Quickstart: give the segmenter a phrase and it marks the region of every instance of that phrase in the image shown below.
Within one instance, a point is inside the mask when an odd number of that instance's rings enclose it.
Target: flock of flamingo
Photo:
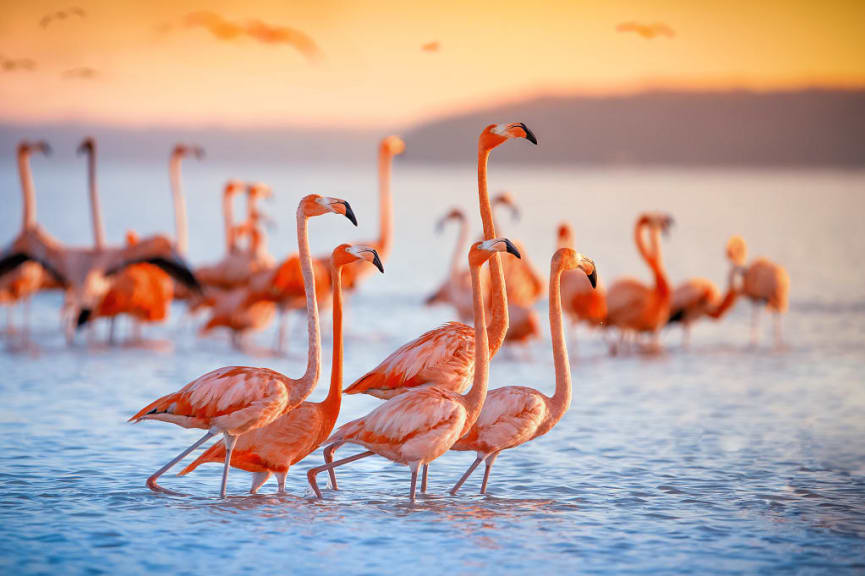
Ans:
[[[508,193],[489,198],[486,171],[491,151],[509,139],[524,139],[537,145],[535,134],[523,123],[488,125],[478,139],[478,198],[484,238],[469,244],[468,213],[455,207],[438,223],[457,222],[461,228],[445,280],[426,300],[428,305],[451,304],[459,317],[408,342],[343,390],[343,291],[356,289],[359,280],[377,268],[381,273],[392,246],[391,163],[406,147],[396,135],[382,139],[379,149],[380,235],[375,241],[338,245],[329,256],[312,257],[309,244],[308,219],[334,213],[358,223],[347,200],[310,194],[301,199],[296,213],[298,252],[278,263],[268,252],[264,230],[267,220],[258,203],[272,194],[265,184],[228,181],[223,194],[226,239],[225,254],[220,261],[193,269],[186,263],[187,227],[181,180],[181,159],[204,154],[199,147],[178,145],[169,157],[176,223],[175,236],[155,235],[142,239],[130,232],[123,247],[105,244],[96,177],[96,143],[88,137],[78,149],[87,156],[94,240],[92,248],[68,247],[49,235],[36,222],[36,202],[30,164],[31,154],[51,152],[45,142],[21,142],[17,152],[25,212],[20,232],[0,257],[0,304],[26,304],[40,290],[63,290],[62,325],[69,343],[78,329],[103,317],[111,322],[109,340],[114,341],[114,319],[123,314],[142,324],[163,321],[173,300],[184,300],[190,312],[209,312],[202,333],[222,327],[230,331],[234,345],[243,346],[244,336],[267,325],[279,312],[278,349],[285,347],[285,316],[292,311],[305,311],[308,343],[305,373],[295,380],[270,369],[236,366],[216,369],[142,408],[129,421],[158,420],[205,431],[204,436],[146,479],[152,491],[179,494],[158,484],[158,478],[215,435],[223,437],[179,473],[184,476],[206,462],[223,463],[220,496],[225,497],[230,467],[252,472],[252,494],[274,474],[281,494],[289,468],[323,446],[324,464],[308,470],[308,481],[317,498],[323,497],[317,476],[327,471],[332,491],[339,489],[335,469],[375,454],[410,468],[410,500],[415,499],[419,471],[422,494],[427,490],[429,464],[450,450],[475,451],[476,459],[449,491],[455,495],[480,464],[486,465],[479,493],[485,494],[493,464],[501,451],[514,448],[549,432],[568,410],[571,399],[571,377],[564,318],[618,334],[608,342],[612,355],[634,346],[657,350],[662,327],[680,321],[687,341],[690,326],[701,317],[720,319],[742,295],[754,303],[752,338],[756,338],[758,311],[764,306],[775,313],[776,342],[780,343],[780,315],[786,311],[789,279],[782,267],[762,258],[746,264],[746,243],[733,236],[725,248],[730,267],[725,295],[709,280],[695,277],[671,289],[662,259],[661,238],[674,223],[667,213],[646,213],[638,217],[633,234],[637,248],[652,273],[653,285],[631,278],[619,279],[605,291],[593,260],[575,251],[573,229],[566,223],[559,225],[547,281],[527,259],[521,245],[500,235],[493,208],[504,205],[519,215],[515,201]],[[490,360],[505,344],[539,337],[542,325],[534,306],[547,289],[555,375],[555,391],[550,397],[531,387],[509,386],[488,390]],[[318,383],[321,367],[320,306],[332,308],[331,382],[326,397],[319,403],[305,401]],[[368,394],[385,401],[370,413],[334,430],[344,394]],[[246,192],[246,221],[236,225],[233,212],[234,196]],[[363,452],[336,460],[335,451],[348,443],[363,448]],[[26,339],[28,320],[20,329]]]

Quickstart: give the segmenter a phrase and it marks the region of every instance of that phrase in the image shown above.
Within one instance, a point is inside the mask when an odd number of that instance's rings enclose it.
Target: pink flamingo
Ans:
[[[602,325],[607,315],[606,292],[600,280],[594,288],[583,273],[572,271],[564,271],[561,276],[561,289],[562,305],[564,312],[570,319],[573,324],[583,322],[592,327],[598,327]],[[563,222],[559,225],[557,245],[558,248],[575,248],[573,230],[569,223]]]
[[[307,314],[308,350],[306,371],[300,379],[291,379],[277,372],[262,368],[231,366],[212,371],[191,382],[178,391],[158,399],[134,415],[129,421],[162,420],[187,428],[199,428],[207,430],[204,436],[148,478],[147,485],[151,490],[175,493],[159,486],[157,482],[160,476],[200,445],[217,434],[222,434],[227,454],[220,493],[224,498],[232,452],[238,436],[264,426],[296,407],[312,392],[317,381],[320,368],[320,339],[318,311],[308,241],[307,224],[308,218],[329,213],[342,214],[356,225],[356,220],[348,203],[339,199],[310,195],[302,198],[297,211],[297,235],[304,275],[308,287],[306,292]]]
[[[285,493],[285,481],[289,468],[317,449],[332,432],[340,411],[342,388],[343,349],[342,326],[342,295],[341,274],[344,266],[353,262],[363,261],[370,262],[383,272],[383,266],[375,249],[360,245],[341,244],[333,252],[331,258],[331,270],[333,289],[333,350],[330,387],[326,398],[321,402],[304,402],[294,409],[267,425],[239,437],[232,456],[231,466],[254,473],[250,493],[256,493],[272,474],[276,474],[279,493]],[[216,443],[178,474],[185,475],[206,462],[225,462],[226,451],[224,444]]]
[[[756,345],[758,338],[759,309],[763,306],[774,313],[775,320],[774,327],[776,348],[783,345],[781,327],[781,315],[787,311],[789,299],[789,275],[783,267],[765,258],[758,258],[746,266],[744,264],[747,257],[747,245],[741,237],[736,236],[732,238],[728,244],[728,253],[733,261],[744,267],[742,294],[752,302],[752,314],[751,337],[752,344]]]
[[[385,402],[366,416],[341,426],[327,441],[330,445],[324,451],[330,455],[340,445],[347,443],[363,446],[367,451],[338,461],[332,461],[308,471],[309,482],[319,499],[323,496],[316,482],[317,474],[375,454],[380,455],[392,461],[409,466],[411,473],[410,501],[414,501],[419,467],[425,466],[449,450],[453,444],[473,426],[481,411],[487,391],[489,359],[489,350],[484,307],[484,299],[479,282],[479,268],[497,252],[507,252],[519,257],[519,253],[508,239],[499,238],[475,243],[468,254],[474,297],[474,333],[476,356],[472,388],[465,395],[437,386],[414,388]]]
[[[556,383],[554,395],[549,397],[532,388],[519,386],[510,386],[495,389],[489,392],[479,417],[470,430],[453,445],[452,450],[477,452],[477,458],[450,491],[454,496],[480,463],[485,462],[486,467],[480,493],[485,493],[492,465],[500,451],[513,448],[547,433],[555,426],[569,408],[571,400],[571,375],[563,328],[560,286],[562,272],[566,270],[581,270],[592,285],[596,285],[597,275],[594,262],[569,248],[559,248],[552,257],[549,287],[549,313],[556,377]]]

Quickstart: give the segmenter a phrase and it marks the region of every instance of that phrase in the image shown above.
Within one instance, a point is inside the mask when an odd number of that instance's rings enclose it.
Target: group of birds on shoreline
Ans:
[[[451,321],[408,342],[347,388],[342,385],[344,292],[375,267],[382,272],[392,241],[391,160],[405,149],[399,137],[384,138],[379,147],[380,238],[368,243],[339,244],[329,256],[313,258],[309,248],[308,219],[333,213],[358,223],[347,200],[310,194],[301,199],[296,213],[298,252],[277,264],[263,246],[264,217],[257,202],[271,193],[266,185],[229,181],[223,195],[226,231],[226,255],[220,262],[193,270],[185,261],[187,237],[180,168],[182,157],[203,155],[198,147],[178,145],[172,153],[170,167],[176,219],[175,239],[162,234],[140,239],[130,236],[125,247],[105,247],[95,176],[96,143],[88,138],[78,150],[88,155],[95,247],[86,249],[65,247],[37,225],[29,155],[50,150],[45,143],[21,143],[18,156],[24,202],[22,230],[0,257],[0,302],[24,301],[37,290],[59,288],[65,291],[64,326],[71,341],[75,328],[100,317],[136,316],[141,298],[123,298],[144,290],[165,308],[174,299],[186,299],[190,309],[211,308],[205,331],[223,325],[239,336],[278,311],[305,310],[308,342],[306,372],[295,380],[270,369],[234,366],[214,370],[144,407],[129,421],[158,420],[206,431],[204,436],[149,477],[146,485],[154,491],[179,494],[158,484],[158,478],[211,438],[223,437],[179,473],[185,475],[207,461],[224,463],[220,496],[225,497],[230,466],[253,473],[253,494],[274,474],[283,493],[288,469],[323,445],[324,464],[308,470],[308,481],[317,498],[323,497],[316,476],[327,471],[332,489],[338,489],[335,469],[375,454],[411,468],[410,500],[414,500],[420,473],[420,492],[426,492],[429,464],[449,450],[474,451],[476,459],[450,491],[454,495],[482,462],[486,466],[480,492],[485,493],[493,464],[501,451],[516,447],[549,432],[566,413],[571,401],[571,372],[565,336],[565,318],[620,332],[610,351],[617,354],[630,335],[649,334],[651,348],[659,347],[657,334],[667,322],[681,321],[686,328],[700,317],[721,318],[741,294],[779,314],[786,310],[788,279],[782,268],[762,258],[745,267],[745,242],[734,236],[726,247],[731,266],[725,297],[708,281],[693,279],[674,290],[668,285],[659,239],[673,225],[671,216],[659,212],[640,215],[635,226],[635,243],[654,276],[653,287],[631,278],[618,280],[606,292],[599,283],[594,260],[575,251],[572,228],[561,224],[547,282],[526,259],[520,243],[498,235],[493,205],[516,206],[509,194],[490,198],[487,188],[487,165],[492,150],[510,139],[538,140],[524,123],[487,125],[478,140],[478,197],[484,237],[467,247],[466,213],[452,209],[443,219],[463,222],[446,281],[427,300],[427,304],[451,303],[465,322]],[[538,334],[540,322],[532,306],[547,287],[556,383],[552,397],[526,386],[509,386],[488,390],[490,360],[508,340],[519,342]],[[318,383],[321,366],[320,306],[331,306],[333,350],[330,389],[321,403],[305,401]],[[343,394],[368,394],[385,401],[369,414],[335,429]],[[236,226],[232,212],[232,196],[247,191],[247,222]],[[336,461],[335,451],[349,443],[365,451]]]

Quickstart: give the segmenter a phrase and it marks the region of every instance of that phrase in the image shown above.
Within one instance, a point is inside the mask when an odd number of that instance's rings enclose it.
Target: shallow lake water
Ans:
[[[582,328],[570,338],[574,393],[572,408],[550,434],[498,457],[487,496],[477,495],[481,474],[474,475],[456,498],[446,492],[473,459],[469,453],[449,453],[431,465],[430,493],[408,504],[409,470],[374,457],[340,469],[341,489],[316,502],[306,482],[306,469],[321,462],[320,450],[289,472],[286,496],[277,496],[273,479],[255,497],[247,494],[251,475],[233,470],[227,500],[217,499],[221,467],[212,463],[181,479],[166,475],[163,485],[189,493],[189,498],[153,494],[143,485],[146,477],[201,434],[161,422],[126,423],[139,408],[213,368],[234,364],[270,367],[291,376],[302,373],[306,340],[296,319],[287,358],[234,351],[223,335],[201,340],[176,304],[169,324],[144,329],[150,345],[107,347],[102,324],[67,348],[58,327],[59,294],[39,294],[32,303],[32,345],[23,351],[7,337],[0,352],[0,569],[1,573],[130,573],[231,574],[260,571],[390,574],[491,572],[741,574],[768,573],[860,573],[865,571],[865,249],[865,173],[781,171],[567,170],[501,166],[490,161],[492,187],[509,189],[525,210],[517,223],[500,214],[503,233],[524,243],[535,265],[546,272],[560,218],[575,224],[579,249],[594,258],[607,285],[623,273],[649,279],[632,243],[632,222],[641,209],[665,209],[678,223],[662,247],[672,282],[694,275],[725,282],[724,242],[734,232],[748,239],[751,257],[765,255],[787,266],[791,279],[791,307],[783,322],[785,346],[773,347],[769,318],[764,316],[759,345],[749,346],[750,305],[743,301],[721,322],[696,325],[688,350],[677,328],[663,334],[663,354],[609,357],[599,335]],[[347,303],[345,375],[346,386],[406,341],[452,317],[448,309],[422,307],[422,298],[445,274],[455,231],[434,234],[434,220],[453,203],[469,207],[475,232],[480,230],[473,168],[400,165],[394,169],[395,245],[384,275],[369,276]],[[339,242],[373,237],[376,229],[375,174],[371,167],[245,166],[188,162],[185,171],[193,263],[212,261],[221,254],[220,184],[228,175],[271,182],[278,196],[266,208],[279,223],[270,233],[270,248],[277,258],[294,250],[294,209],[299,196],[312,191],[350,199],[361,224],[357,231],[341,218],[320,217],[309,226],[315,252],[328,251]],[[172,219],[165,167],[111,162],[109,153],[100,174],[108,238],[119,243],[126,229],[171,231]],[[90,239],[82,163],[34,159],[40,223],[65,242],[86,243]],[[525,348],[505,350],[492,361],[491,386],[529,385],[551,393],[555,376],[543,301],[544,337]],[[21,209],[13,160],[0,160],[1,228],[4,243],[17,231]],[[339,423],[367,413],[379,400],[347,396]],[[329,378],[330,332],[324,331],[323,378],[311,400],[322,398]],[[274,327],[252,338],[261,350],[273,342]]]

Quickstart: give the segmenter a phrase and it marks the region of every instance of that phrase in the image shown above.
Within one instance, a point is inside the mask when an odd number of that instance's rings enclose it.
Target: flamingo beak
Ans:
[[[597,288],[597,271],[596,266],[595,268],[593,264],[593,268],[592,273],[588,275],[588,278],[593,289]]]
[[[87,308],[80,311],[76,321],[76,329],[80,328],[88,322],[92,314],[92,310]]]
[[[371,250],[373,257],[372,263],[378,268],[381,273],[384,273],[383,265],[380,259],[379,255],[376,250]]]
[[[520,122],[519,125],[524,131],[526,135],[525,136],[526,139],[535,145],[539,144],[536,137],[533,133],[527,126],[525,123]]]
[[[341,204],[343,204],[345,208],[345,216],[356,226],[358,225],[357,220],[353,211],[350,205],[347,201],[342,201]]]
[[[506,246],[506,252],[511,254],[515,256],[519,259],[521,259],[521,255],[515,245],[508,239],[504,239]]]

